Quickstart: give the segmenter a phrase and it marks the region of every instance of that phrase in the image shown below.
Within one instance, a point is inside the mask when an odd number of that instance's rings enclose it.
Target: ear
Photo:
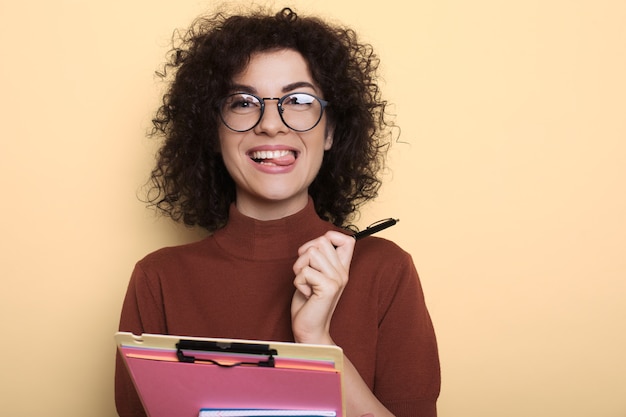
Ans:
[[[333,142],[333,136],[328,134],[325,140],[324,149],[325,150],[327,151],[331,149]]]
[[[326,129],[325,136],[326,134],[324,145],[324,150],[330,150],[332,146],[333,142],[334,132],[334,126],[327,126]]]

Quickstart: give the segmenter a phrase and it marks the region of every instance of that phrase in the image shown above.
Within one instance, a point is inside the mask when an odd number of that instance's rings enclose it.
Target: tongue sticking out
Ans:
[[[293,164],[295,161],[295,155],[291,152],[286,155],[276,158],[266,159],[261,162],[272,163],[281,166],[285,166]]]
[[[254,161],[261,164],[275,165],[280,166],[285,166],[293,164],[296,160],[296,156],[294,152],[290,151],[276,151],[274,152],[256,152],[251,156]]]

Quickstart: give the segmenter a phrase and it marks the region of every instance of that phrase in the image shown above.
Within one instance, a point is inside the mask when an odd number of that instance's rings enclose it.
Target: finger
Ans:
[[[333,231],[329,231],[320,237],[307,242],[299,248],[298,253],[301,256],[311,250],[311,248],[316,248],[325,253],[329,260],[334,260],[336,256],[343,266],[344,269],[349,269],[353,253],[355,242],[354,238],[341,232]]]
[[[313,293],[313,289],[312,288],[306,281],[298,280],[294,280],[294,285],[296,288],[297,292],[304,296],[306,299],[310,298]]]
[[[322,299],[334,300],[338,294],[340,294],[343,288],[344,284],[341,280],[334,279],[330,279],[320,272],[310,267],[305,267],[294,279],[293,283],[297,290],[299,291],[308,298],[315,296]]]
[[[347,280],[348,271],[345,268],[334,249],[327,250],[313,246],[308,248],[306,252],[300,256],[294,265],[294,271],[296,275],[301,274],[305,268],[311,269],[310,274],[313,271],[320,273],[320,279],[333,280],[343,286]]]
[[[307,244],[303,245],[307,252],[313,255],[316,253],[311,250],[316,248],[325,255],[335,271],[348,273],[352,259],[355,243],[355,239],[352,237],[343,233],[334,231],[329,231],[319,238],[312,241]]]
[[[320,248],[326,246],[334,247],[333,246],[329,239],[324,235],[304,243],[298,250],[298,255],[302,255],[310,249],[315,247]]]
[[[337,254],[342,263],[347,270],[350,265],[356,241],[353,237],[340,232],[334,231],[328,231],[324,236],[336,249]]]
[[[294,272],[297,274],[300,270],[306,266],[311,266],[317,269],[322,269],[324,262],[334,264],[335,268],[341,263],[338,258],[337,254],[331,242],[323,236],[308,242],[301,246],[298,251],[299,257],[294,264]]]

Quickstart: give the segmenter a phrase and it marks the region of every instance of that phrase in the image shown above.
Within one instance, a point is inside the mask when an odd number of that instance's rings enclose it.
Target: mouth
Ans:
[[[259,164],[265,165],[278,166],[285,166],[290,165],[294,163],[298,156],[297,152],[292,150],[283,149],[281,150],[265,150],[251,151],[248,155],[253,161]]]

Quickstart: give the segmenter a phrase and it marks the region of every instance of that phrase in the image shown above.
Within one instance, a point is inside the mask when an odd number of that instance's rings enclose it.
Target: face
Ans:
[[[304,208],[308,200],[308,188],[319,171],[325,151],[331,148],[332,140],[327,133],[327,123],[325,113],[315,128],[305,132],[297,132],[286,126],[280,118],[276,100],[266,100],[263,116],[254,128],[245,132],[234,132],[222,123],[219,129],[220,148],[225,165],[236,185],[236,206],[242,214],[262,220],[276,219],[293,214]],[[233,78],[234,93],[250,93],[262,98],[279,98],[289,93],[309,93],[323,99],[319,87],[315,85],[306,62],[299,52],[290,49],[253,54],[247,67]]]

